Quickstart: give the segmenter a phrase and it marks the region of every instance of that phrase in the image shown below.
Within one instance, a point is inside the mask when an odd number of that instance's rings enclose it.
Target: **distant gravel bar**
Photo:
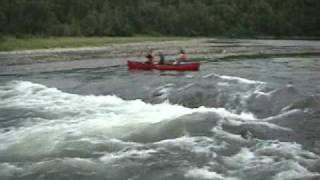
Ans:
[[[232,59],[246,58],[264,56],[281,56],[304,55],[320,55],[320,41],[316,40],[263,40],[241,39],[198,38],[195,39],[171,41],[151,42],[128,43],[122,44],[113,44],[102,47],[61,48],[30,50],[25,50],[4,52],[0,52],[0,74],[20,74],[34,72],[44,72],[84,68],[92,68],[125,65],[127,60],[135,60],[144,61],[144,55],[148,49],[154,49],[156,55],[159,50],[163,50],[168,60],[173,60],[177,57],[179,49],[183,49],[187,52],[190,59],[196,61],[214,61]]]

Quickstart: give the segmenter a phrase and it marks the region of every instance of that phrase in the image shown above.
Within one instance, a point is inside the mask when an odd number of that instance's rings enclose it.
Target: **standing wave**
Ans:
[[[125,100],[113,95],[101,96],[69,94],[56,89],[26,81],[12,81],[0,86],[0,177],[7,179],[130,179],[283,179],[318,178],[319,174],[314,167],[319,166],[319,156],[304,149],[298,143],[284,142],[273,139],[252,137],[249,133],[236,132],[232,128],[254,127],[262,132],[290,133],[290,129],[279,126],[267,121],[261,121],[249,113],[235,114],[223,108],[210,108],[206,107],[188,108],[180,105],[167,103],[155,104],[146,103],[141,100]]]

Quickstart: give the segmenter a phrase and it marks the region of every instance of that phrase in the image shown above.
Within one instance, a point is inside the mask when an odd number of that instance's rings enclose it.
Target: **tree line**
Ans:
[[[138,34],[155,35],[194,36],[233,36],[237,37],[246,36],[320,36],[320,0],[0,0],[0,34],[5,35],[21,36],[25,35],[48,36],[129,36]]]

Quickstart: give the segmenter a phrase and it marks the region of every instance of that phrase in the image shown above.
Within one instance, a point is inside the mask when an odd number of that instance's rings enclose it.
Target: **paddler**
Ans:
[[[187,60],[187,56],[184,50],[182,49],[181,48],[179,55],[178,60],[177,58],[176,64],[180,64],[182,62],[186,62]]]
[[[147,61],[144,63],[149,64],[153,64],[154,56],[153,55],[153,51],[154,50],[150,49],[145,57],[147,58]]]
[[[159,51],[159,64],[165,64],[165,57],[162,51]]]

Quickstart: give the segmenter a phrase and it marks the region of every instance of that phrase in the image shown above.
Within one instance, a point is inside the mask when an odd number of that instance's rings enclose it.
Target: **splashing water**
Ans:
[[[79,73],[82,77],[83,73],[74,71],[63,80],[70,83],[48,82],[46,77],[41,83],[36,83],[42,75],[30,78],[34,80],[10,81],[0,83],[0,179],[31,179],[132,179],[182,179],[226,179],[231,180],[254,179],[316,179],[320,177],[319,172],[320,158],[316,149],[317,145],[308,146],[309,139],[317,134],[313,128],[319,113],[318,97],[314,96],[306,98],[293,86],[270,87],[267,82],[229,75],[221,75],[204,70],[203,74],[159,76],[153,80],[154,71],[143,74],[145,79],[139,80],[142,73],[117,74],[116,80],[109,75],[102,81],[98,78],[101,68],[92,74],[86,74],[90,81],[90,87],[97,87],[87,94],[87,81],[81,85],[72,78]],[[115,83],[124,80],[128,87]],[[56,79],[54,73],[50,79]],[[108,87],[104,81],[109,82]]]

